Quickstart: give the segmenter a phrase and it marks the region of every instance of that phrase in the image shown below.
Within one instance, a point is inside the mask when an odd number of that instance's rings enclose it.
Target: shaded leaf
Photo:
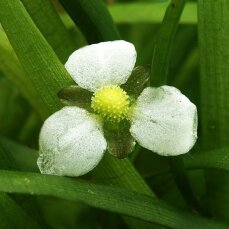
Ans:
[[[228,24],[229,12],[229,6],[228,1],[222,0],[215,1],[199,0],[198,15],[198,32],[200,56],[200,70],[201,110],[202,136],[204,149],[212,150],[212,149],[228,147],[229,125],[229,104],[228,100],[229,96],[229,76],[229,28]],[[228,185],[227,174],[221,173],[221,177],[214,171],[207,171],[206,175],[207,195],[206,193],[207,199],[211,199],[213,195],[220,199],[219,204],[217,201],[213,201],[209,207],[214,213],[215,216],[223,216],[229,221],[229,215],[222,212],[225,210],[223,206],[227,199],[226,195],[219,195],[218,191],[224,190]],[[222,209],[220,206],[222,202]]]
[[[67,0],[69,1],[63,0],[58,0],[69,14],[72,19],[75,23],[80,29],[87,39],[88,43],[97,43],[103,41],[115,40],[119,40],[120,36],[107,9],[106,8],[105,3],[101,0],[93,1],[95,0]]]
[[[177,29],[180,18],[181,15],[185,4],[185,0],[171,0],[171,2],[168,6],[166,10],[160,30],[156,41],[154,45],[153,56],[152,60],[151,73],[151,85],[155,87],[157,86],[161,86],[165,84],[166,84],[168,69],[171,55],[172,47]]]
[[[185,165],[187,168],[196,169],[212,169],[221,170],[227,172],[229,172],[229,148],[220,148],[214,150],[206,151],[198,153],[188,154],[184,156],[183,157],[185,164]]]
[[[23,228],[24,229],[39,229],[43,228],[41,227],[27,215],[19,205],[8,196],[6,194],[2,193],[0,193],[0,210],[1,214],[0,219],[1,219],[0,224],[1,228],[7,229],[5,228],[13,229],[11,228],[19,229]]]

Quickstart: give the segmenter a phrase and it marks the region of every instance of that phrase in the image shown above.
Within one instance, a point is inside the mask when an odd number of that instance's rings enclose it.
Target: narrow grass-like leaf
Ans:
[[[85,181],[68,178],[43,175],[32,173],[22,173],[0,170],[0,190],[6,192],[24,193],[28,194],[45,195],[49,195],[70,200],[84,202],[92,206],[108,210],[135,217],[147,221],[172,228],[180,228],[184,229],[197,228],[201,229],[204,228],[215,229],[226,228],[229,226],[218,223],[215,221],[202,218],[196,215],[185,212],[172,207],[161,201],[142,194],[115,188],[108,187],[106,186],[93,184]]]
[[[66,86],[72,83],[72,81],[63,66],[59,61],[54,52],[36,27],[23,6],[19,0],[10,0],[8,1],[0,1],[0,21],[22,65],[27,72],[27,76],[32,83],[34,88],[40,95],[42,100],[45,105],[45,110],[37,108],[43,117],[47,117],[52,112],[57,110],[62,106],[57,96],[57,92],[64,86]]]
[[[68,13],[77,26],[78,26],[87,39],[88,43],[97,43],[103,41],[116,40],[120,39],[120,36],[105,5],[102,0],[96,0],[98,1],[90,0],[59,0],[59,1]]]
[[[0,227],[5,229],[5,227],[14,228],[40,228],[36,222],[36,221],[31,218],[16,202],[7,195],[3,193],[0,193],[0,208],[1,216],[4,216],[4,220],[0,220]],[[17,163],[15,162],[13,157],[0,142],[0,168],[3,169],[16,169],[17,167]]]
[[[200,76],[201,96],[201,120],[203,137],[203,144],[205,149],[211,149],[227,147],[228,146],[229,126],[229,104],[228,100],[229,96],[229,48],[229,26],[228,22],[229,14],[229,6],[228,1],[222,0],[215,1],[199,0],[199,8],[198,12],[199,20],[198,29],[199,33],[200,62],[201,72]],[[211,172],[206,173],[207,193],[207,197],[210,201],[209,207],[213,212],[215,216],[219,216],[223,218],[229,219],[229,215],[224,213],[224,206],[227,200],[226,195],[219,194],[220,190],[224,190],[228,185],[227,174],[220,173],[220,179],[218,179],[219,173]],[[212,196],[216,197],[214,201],[211,201]]]
[[[70,36],[62,21],[59,17],[52,4],[51,1],[36,0],[36,1],[25,0],[21,0],[33,20],[43,35],[49,43],[61,61],[64,63],[72,52],[77,48]]]
[[[109,11],[114,19],[115,23],[123,23],[127,24],[140,23],[159,23],[162,21],[166,8],[168,5],[168,1],[164,2],[157,2],[155,3],[151,2],[147,2],[119,3],[113,4],[109,6],[108,7]],[[185,7],[180,20],[182,24],[196,24],[197,22],[197,8],[196,3],[192,2],[188,2]]]
[[[28,171],[37,172],[39,171],[37,165],[36,166],[36,161],[38,157],[38,152],[35,150],[20,144],[16,143],[15,142],[4,137],[0,136],[0,152],[2,149],[2,153],[0,155],[0,162],[1,168],[6,169],[12,168],[12,164],[14,169],[18,169],[21,171]]]
[[[20,91],[21,93],[29,102],[34,108],[38,107],[42,110],[45,110],[44,105],[41,100],[37,93],[33,89],[31,82],[26,79],[26,74],[19,62],[2,28],[0,26],[0,71],[3,72],[6,77],[15,84]]]
[[[19,229],[23,228],[24,229],[41,229],[41,227],[35,222],[17,205],[15,201],[13,201],[10,197],[3,193],[0,193],[0,218],[0,220],[2,216],[3,218],[0,222],[0,227],[3,229],[8,229],[6,228],[13,229],[11,228]]]
[[[151,70],[151,86],[160,86],[166,84],[168,71],[171,58],[172,45],[173,45],[180,18],[186,1],[184,0],[171,0],[171,2],[167,8],[156,42],[155,41],[153,56]],[[178,157],[168,159],[171,166],[171,170],[174,179],[179,189],[189,206],[193,209],[204,215],[208,215],[208,214],[199,203],[196,198],[191,186],[183,164],[182,158]]]
[[[229,148],[222,148],[218,149],[194,154],[190,154],[186,155],[183,157],[185,165],[187,168],[196,169],[212,169],[221,170],[227,172],[229,172]]]
[[[15,139],[17,139],[21,126],[22,127],[24,120],[27,116],[30,109],[30,106],[22,96],[15,86],[7,78],[3,77],[0,76],[0,120],[2,120],[0,126],[0,133],[3,134],[8,137]]]
[[[185,4],[185,0],[171,0],[171,2],[168,7],[165,14],[159,33],[156,41],[154,47],[152,63],[151,72],[151,85],[154,86],[162,86],[160,85],[166,84],[166,82],[170,60],[172,47],[174,40],[179,21],[181,15]]]
[[[203,137],[204,137],[205,147],[209,149],[219,147],[223,147],[228,146],[229,124],[229,104],[228,100],[229,96],[229,57],[229,27],[228,23],[229,13],[229,6],[228,1],[222,0],[217,1],[199,0],[199,36],[200,52],[201,74],[200,80],[201,84],[201,110]]]

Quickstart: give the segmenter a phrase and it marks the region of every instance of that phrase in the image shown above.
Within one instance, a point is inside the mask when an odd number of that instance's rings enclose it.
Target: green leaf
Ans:
[[[4,218],[5,219],[0,221],[0,227],[5,228],[5,226],[10,228],[40,228],[36,222],[36,221],[31,218],[22,208],[11,198],[7,195],[3,193],[0,193],[0,207],[1,217],[3,214]],[[4,146],[0,143],[0,168],[3,169],[16,169],[17,167],[17,163],[15,162],[13,157]],[[35,215],[36,211],[33,211],[33,215]],[[28,197],[26,200],[28,204]],[[35,209],[36,205],[34,205]],[[33,204],[35,203],[34,201]]]
[[[33,171],[37,172],[39,171],[36,163],[38,156],[38,151],[17,143],[4,137],[0,136],[0,150],[1,154],[0,154],[2,163],[0,163],[1,168],[6,169],[12,168],[13,164],[15,169],[19,169],[22,171]],[[8,160],[7,161],[7,162],[4,161]]]
[[[188,154],[184,156],[183,157],[185,164],[186,167],[190,169],[212,169],[221,170],[225,172],[229,172],[229,148],[219,148],[221,149],[217,149],[203,152],[198,153]]]
[[[4,32],[0,26],[0,70],[4,75],[6,77],[15,85],[17,86],[21,93],[29,102],[33,107],[40,107],[40,109],[44,109],[43,106],[44,106],[41,99],[38,95],[33,89],[31,82],[26,79],[26,74],[19,62]]]
[[[154,46],[152,63],[151,70],[151,85],[155,87],[156,86],[160,86],[166,84],[166,82],[170,60],[172,47],[177,29],[180,18],[181,15],[185,4],[185,0],[171,0],[171,2],[167,8],[157,39]]]
[[[199,37],[200,51],[201,73],[200,81],[201,83],[201,94],[202,104],[201,111],[203,135],[206,148],[209,149],[228,146],[229,124],[229,102],[228,104],[229,92],[228,88],[229,82],[229,57],[229,28],[228,24],[229,12],[229,5],[227,1],[222,0],[210,2],[206,0],[199,0]]]
[[[130,123],[128,121],[124,120],[118,123],[114,123],[107,121],[105,121],[103,127],[104,131],[104,135],[107,141],[108,147],[108,151],[114,156],[120,159],[127,157],[132,151],[134,147],[135,142],[129,131],[130,127]]]
[[[135,68],[134,69],[131,74],[131,75],[125,84],[121,86],[127,93],[129,95],[135,99],[138,97],[149,82],[150,78],[150,66],[139,66]]]
[[[89,44],[90,43],[97,43],[103,41],[115,40],[119,40],[120,36],[105,5],[102,0],[96,0],[98,1],[90,0],[59,0],[59,1],[82,32],[85,36]]]
[[[168,1],[164,2],[157,2],[155,3],[151,2],[147,2],[141,3],[143,2],[123,3],[118,3],[110,5],[108,8],[115,22],[118,23],[132,24],[135,23],[158,23],[162,21],[166,8],[168,5]],[[192,2],[188,2],[181,17],[181,23],[188,24],[193,24],[197,23],[197,8],[196,3]]]
[[[27,79],[32,84],[34,89],[38,92],[41,97],[43,105],[38,110],[43,117],[47,117],[51,113],[61,108],[61,104],[57,96],[58,91],[65,86],[72,84],[72,81],[68,74],[49,45],[36,27],[23,6],[19,0],[11,0],[7,1],[1,1],[0,4],[1,11],[0,12],[0,21],[21,63],[27,73]]]
[[[24,121],[27,116],[27,114],[29,111],[29,105],[19,92],[14,86],[7,78],[1,77],[0,78],[0,120],[2,120],[0,126],[0,133],[12,138],[17,139],[17,137]]]
[[[188,213],[170,206],[163,202],[154,198],[141,194],[116,188],[93,184],[85,181],[62,177],[43,175],[32,173],[22,173],[0,170],[0,190],[6,192],[23,193],[41,195],[49,195],[60,198],[76,201],[81,201],[90,205],[96,207],[138,218],[143,220],[172,228],[184,228],[182,229],[190,228],[190,222],[192,222],[191,227],[196,228],[206,228],[213,229],[227,228],[228,226],[216,222],[216,221],[205,219],[193,214]]]
[[[18,229],[24,228],[22,229],[41,229],[41,227],[34,221],[17,205],[15,201],[13,201],[10,197],[3,193],[0,193],[0,213],[1,211],[0,218],[0,227],[5,229],[9,228],[10,229],[15,228],[15,229],[19,228]]]
[[[228,146],[229,126],[229,102],[228,104],[229,92],[228,88],[229,82],[229,57],[229,28],[228,24],[229,12],[229,6],[228,1],[222,0],[215,1],[199,0],[198,20],[199,20],[198,28],[200,56],[200,67],[201,105],[201,118],[202,130],[203,148],[209,150],[219,148],[223,148]],[[206,184],[208,188],[207,199],[211,199],[215,195],[216,200],[211,203],[209,207],[213,212],[215,216],[227,217],[227,221],[229,216],[222,211],[226,210],[223,206],[227,199],[226,195],[220,195],[215,191],[224,190],[227,186],[227,175],[222,173],[220,179],[218,179],[219,173],[211,172],[206,173]],[[217,198],[220,198],[218,204],[217,202]],[[222,202],[222,209],[220,206]]]
[[[58,96],[63,104],[66,105],[71,106],[75,106],[86,109],[89,111],[91,111],[91,100],[93,93],[87,90],[75,85],[71,85],[73,86],[66,87],[62,89],[58,92]]]
[[[43,35],[47,40],[59,58],[63,63],[67,60],[69,56],[77,47],[74,43],[59,16],[55,10],[51,1],[35,0],[37,1],[23,0],[22,1],[22,2],[28,12],[36,25]],[[64,46],[63,44],[64,41]]]

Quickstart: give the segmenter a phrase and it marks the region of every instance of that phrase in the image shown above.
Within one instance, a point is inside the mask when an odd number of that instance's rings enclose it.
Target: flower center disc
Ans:
[[[95,92],[93,98],[92,96],[92,101],[91,106],[95,112],[103,116],[103,117],[113,121],[118,121],[118,122],[127,117],[127,115],[129,108],[129,97],[125,91],[118,86],[104,86]]]

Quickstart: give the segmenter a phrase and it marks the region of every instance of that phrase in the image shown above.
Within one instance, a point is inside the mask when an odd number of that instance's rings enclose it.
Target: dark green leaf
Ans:
[[[207,151],[199,153],[188,154],[184,156],[183,157],[185,164],[185,165],[187,168],[196,169],[212,169],[221,170],[227,172],[229,172],[229,148],[219,148],[221,149],[210,150],[212,151]]]
[[[18,229],[41,229],[41,227],[35,222],[25,213],[21,207],[17,205],[15,201],[13,201],[10,197],[3,193],[0,193],[0,213],[1,211],[0,217],[1,221],[0,222],[0,227],[3,229],[8,229],[6,228],[13,229],[11,228]]]
[[[69,14],[72,19],[80,29],[87,39],[88,43],[97,43],[102,41],[113,40],[119,40],[120,36],[104,3],[102,0],[96,0],[98,1],[90,0],[58,0]]]
[[[19,169],[22,171],[33,171],[37,172],[39,171],[36,163],[38,156],[38,152],[35,150],[20,144],[14,142],[4,137],[0,136],[0,144],[1,160],[5,164],[4,169],[15,168]],[[7,158],[8,162],[4,162]],[[17,167],[12,167],[13,165]]]
[[[170,60],[172,47],[177,29],[180,17],[183,10],[185,4],[185,0],[171,0],[171,2],[168,7],[164,16],[164,18],[156,41],[154,47],[152,63],[151,72],[151,85],[155,87],[156,86],[160,86],[166,84],[166,82]]]
[[[199,1],[198,24],[200,56],[200,65],[201,107],[202,136],[204,148],[209,150],[213,149],[226,147],[228,146],[229,126],[229,101],[228,103],[229,93],[228,87],[229,83],[229,57],[229,28],[228,24],[229,12],[229,6],[228,1],[222,0],[215,1],[201,0]],[[220,198],[220,202],[215,201],[211,203],[211,208],[215,216],[220,216],[225,215],[225,217],[229,217],[229,216],[222,211],[226,210],[223,206],[227,199],[226,195],[220,195],[219,192],[227,187],[228,180],[226,174],[220,173],[220,179],[218,179],[219,173],[211,172],[206,172],[206,181],[208,189],[207,195],[207,199],[211,199],[213,195]],[[220,206],[222,202],[222,209]],[[216,189],[219,193],[215,192]]]

